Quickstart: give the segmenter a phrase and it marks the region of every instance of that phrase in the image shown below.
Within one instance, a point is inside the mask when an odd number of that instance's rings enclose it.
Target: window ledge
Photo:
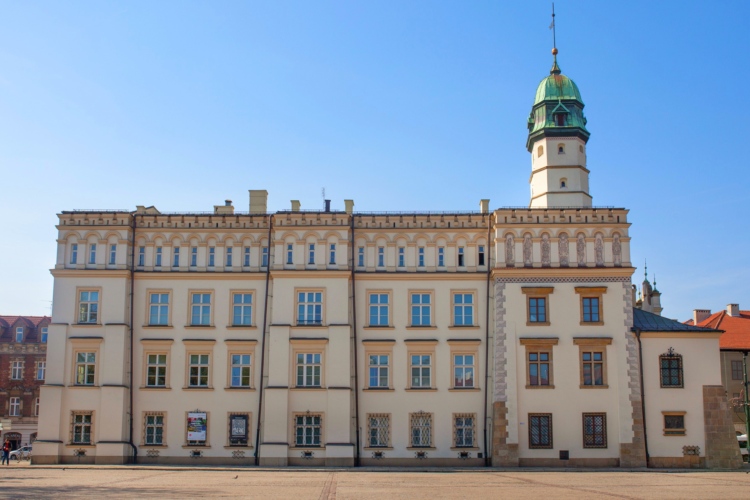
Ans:
[[[172,329],[175,327],[172,325],[152,325],[148,324],[150,325],[142,325],[141,329]]]
[[[408,391],[423,392],[437,392],[438,389],[436,388],[407,388],[404,390]]]
[[[297,323],[291,326],[298,328],[325,328],[328,326],[321,323]]]
[[[225,328],[232,329],[242,329],[253,330],[257,330],[257,326],[255,325],[227,325],[227,327]]]
[[[604,325],[604,322],[601,321],[597,322],[587,322],[581,321],[580,324],[582,326],[600,326]]]
[[[71,326],[75,327],[90,328],[98,327],[102,327],[103,325],[99,323],[73,323]]]
[[[527,321],[526,326],[534,327],[537,326],[550,326],[550,322],[549,321],[545,322],[533,322]]]
[[[464,388],[456,387],[448,388],[449,392],[480,392],[481,390],[480,388],[476,387],[468,387]]]
[[[140,444],[141,448],[157,448],[161,449],[164,448],[168,448],[168,445],[164,443],[160,444],[146,444],[142,443]]]
[[[182,448],[185,449],[209,449],[211,448],[210,444],[206,444],[204,445],[182,445]]]
[[[383,451],[394,450],[394,448],[392,447],[363,447],[363,450],[370,451]]]
[[[478,451],[481,449],[478,447],[452,447],[449,449],[456,451]]]
[[[303,446],[293,445],[289,445],[289,449],[292,450],[325,450],[325,447],[321,445],[313,445]]]
[[[64,446],[67,448],[92,448],[90,449],[96,448],[96,445],[92,443],[69,443]]]
[[[254,392],[257,390],[253,387],[240,387],[228,386],[230,387],[226,387],[223,389],[230,391],[241,391]]]
[[[556,387],[553,385],[526,385],[525,388],[528,389],[553,389]]]
[[[225,444],[224,449],[253,449],[255,448],[251,445],[226,445]]]
[[[450,330],[456,330],[475,329],[480,329],[480,325],[455,325],[447,327]]]
[[[76,389],[98,389],[101,387],[98,385],[83,385],[71,384],[67,386],[67,388]]]
[[[430,446],[431,447],[406,447],[406,450],[414,450],[418,451],[427,450],[434,450],[438,449],[435,447]]]
[[[682,437],[686,436],[686,431],[672,430],[669,432],[665,432],[662,434],[666,437]]]
[[[370,325],[362,327],[365,330],[393,330],[396,328],[393,326],[389,326],[373,325]]]
[[[299,391],[322,391],[327,390],[327,388],[322,386],[301,386],[297,387],[292,387],[288,390]]]
[[[411,326],[406,326],[405,329],[410,330],[412,329],[417,330],[431,330],[437,329],[437,326],[427,325],[409,325]]]
[[[217,327],[214,325],[185,325],[184,328],[187,329],[214,329]]]
[[[143,386],[138,388],[138,390],[143,391],[171,391],[172,389],[171,387],[167,386]]]
[[[394,392],[395,390],[396,389],[383,387],[384,388],[378,387],[367,387],[369,388],[364,388],[363,391],[380,392]]]
[[[215,387],[209,386],[211,387],[193,387],[189,386],[187,387],[183,387],[182,390],[185,391],[213,391]]]
[[[587,385],[581,384],[579,389],[607,389],[609,388],[608,384],[598,385]]]

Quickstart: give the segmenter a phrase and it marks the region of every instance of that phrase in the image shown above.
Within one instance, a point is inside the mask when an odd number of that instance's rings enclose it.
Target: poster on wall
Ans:
[[[230,427],[231,431],[230,437],[234,439],[247,439],[247,416],[243,415],[233,415],[230,421],[231,423]]]
[[[206,441],[207,421],[207,414],[204,412],[188,412],[187,431],[187,437],[188,441]]]

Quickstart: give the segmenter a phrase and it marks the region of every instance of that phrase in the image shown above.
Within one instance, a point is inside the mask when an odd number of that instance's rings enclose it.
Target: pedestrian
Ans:
[[[11,444],[8,438],[6,440],[2,448],[2,462],[0,462],[0,465],[4,464],[9,465],[10,461],[10,458]]]

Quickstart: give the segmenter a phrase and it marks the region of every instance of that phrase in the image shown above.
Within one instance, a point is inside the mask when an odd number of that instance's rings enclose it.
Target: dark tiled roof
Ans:
[[[649,331],[653,332],[666,331],[701,332],[718,331],[711,328],[705,328],[688,325],[675,320],[669,319],[634,307],[633,312],[633,328],[643,331]]]

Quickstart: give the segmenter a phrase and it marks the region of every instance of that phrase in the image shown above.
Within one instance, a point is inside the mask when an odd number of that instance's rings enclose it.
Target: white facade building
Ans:
[[[42,417],[33,460],[38,463],[128,463],[224,463],[272,465],[501,465],[646,466],[647,452],[653,466],[717,466],[736,459],[727,448],[716,449],[726,438],[711,386],[720,386],[718,331],[675,329],[667,320],[633,309],[627,209],[592,207],[585,150],[588,137],[580,94],[574,83],[562,75],[555,61],[551,74],[540,83],[529,124],[532,196],[529,209],[489,209],[489,200],[481,200],[479,211],[460,213],[357,213],[350,199],[343,210],[303,211],[294,199],[290,210],[266,214],[267,192],[250,190],[250,211],[239,214],[229,202],[210,213],[165,213],[140,205],[135,212],[73,211],[59,214],[59,232],[47,380],[42,390]]]

